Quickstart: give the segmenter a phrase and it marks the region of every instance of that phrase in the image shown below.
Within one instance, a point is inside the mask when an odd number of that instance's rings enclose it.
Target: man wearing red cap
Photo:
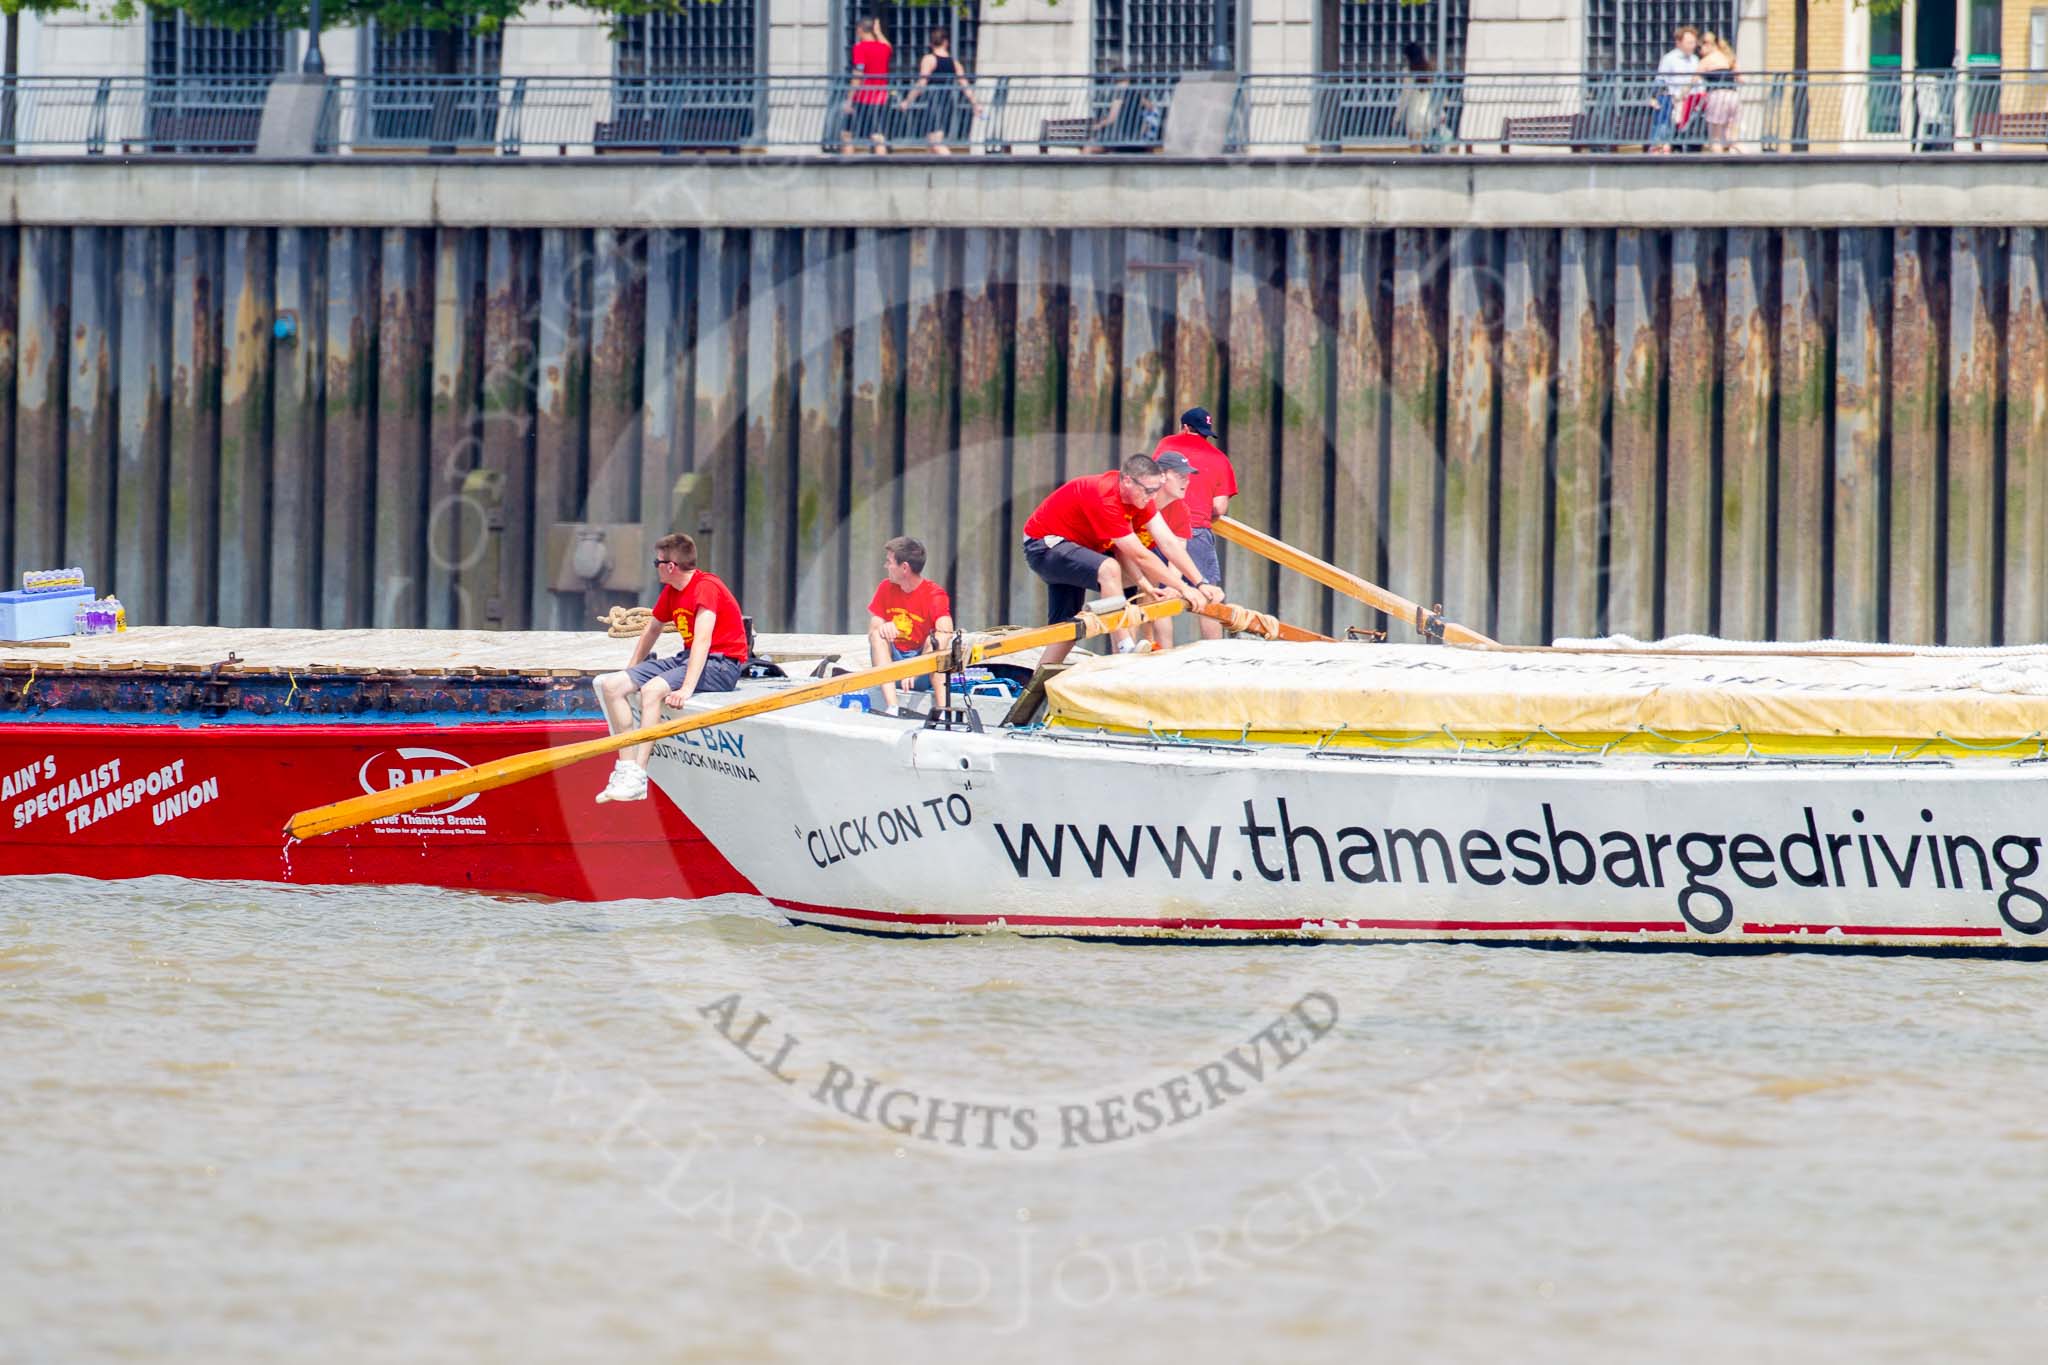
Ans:
[[[1195,468],[1185,500],[1191,529],[1186,550],[1206,582],[1222,585],[1222,575],[1218,550],[1211,527],[1215,517],[1227,514],[1230,498],[1238,492],[1234,469],[1228,457],[1214,443],[1215,432],[1210,412],[1203,407],[1193,407],[1182,414],[1180,431],[1161,440],[1154,452],[1155,460],[1168,452],[1179,454]],[[1204,618],[1197,623],[1204,639],[1221,639],[1224,631],[1221,623]]]

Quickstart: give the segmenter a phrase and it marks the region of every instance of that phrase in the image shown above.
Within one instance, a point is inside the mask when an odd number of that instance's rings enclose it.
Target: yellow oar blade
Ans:
[[[358,796],[294,814],[286,826],[290,836],[305,839],[533,778],[584,760],[675,735],[743,719],[944,669],[950,660],[946,654],[924,654],[605,737],[510,756],[385,791]],[[1125,613],[1101,615],[1085,612],[1073,621],[984,640],[966,652],[971,663],[1100,634],[1121,627]],[[1145,620],[1164,618],[1183,610],[1184,603],[1176,599],[1129,610]]]
[[[1405,622],[1414,623],[1421,619],[1422,609],[1413,602],[1252,527],[1228,517],[1216,517],[1212,525],[1216,534],[1261,556]],[[1496,643],[1491,638],[1461,625],[1447,622],[1443,626],[1444,639],[1452,643],[1490,645]]]

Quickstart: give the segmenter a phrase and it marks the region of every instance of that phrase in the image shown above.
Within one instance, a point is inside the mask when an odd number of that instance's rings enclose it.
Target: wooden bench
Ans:
[[[1583,122],[1582,115],[1563,114],[1511,117],[1503,120],[1500,148],[1504,154],[1513,142],[1532,142],[1570,145],[1578,135]]]
[[[1086,116],[1080,117],[1046,119],[1041,121],[1038,142],[1039,151],[1043,153],[1053,146],[1086,146],[1091,142],[1092,120]]]
[[[677,103],[628,106],[616,109],[613,119],[597,122],[592,136],[596,153],[691,153],[715,151],[739,152],[753,133],[754,111],[752,106]]]
[[[1987,111],[1978,113],[1973,120],[1972,135],[1974,149],[1981,151],[1984,141],[2013,141],[2048,143],[2048,110],[2040,111],[2008,112]]]
[[[1566,146],[1573,152],[1620,150],[1625,147],[1650,146],[1654,130],[1654,108],[1639,104],[1624,104],[1588,113],[1522,116],[1503,119],[1500,147],[1504,153],[1516,141]]]

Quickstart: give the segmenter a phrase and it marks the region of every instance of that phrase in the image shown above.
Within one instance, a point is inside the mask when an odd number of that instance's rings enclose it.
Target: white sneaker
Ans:
[[[645,800],[647,795],[648,778],[646,770],[628,760],[622,759],[616,763],[606,787],[596,798],[597,803]]]

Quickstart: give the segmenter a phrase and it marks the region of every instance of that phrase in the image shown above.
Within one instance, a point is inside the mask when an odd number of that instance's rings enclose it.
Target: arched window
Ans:
[[[1096,72],[1117,68],[1140,73],[1173,73],[1211,68],[1215,36],[1216,7],[1213,0],[1097,0],[1094,7],[1093,62]],[[1239,0],[1227,0],[1225,46],[1234,65],[1236,59]]]
[[[1596,72],[1653,73],[1663,54],[1670,48],[1675,31],[1686,24],[1727,37],[1732,45],[1738,18],[1737,0],[1586,0],[1586,69]]]
[[[698,1],[675,11],[632,17],[614,48],[615,68],[618,76],[749,76],[758,73],[764,45],[760,27],[766,9],[755,0],[719,0],[718,4]]]
[[[1429,0],[1417,5],[1395,0],[1335,0],[1324,12],[1326,25],[1331,24],[1334,10],[1334,44],[1326,29],[1325,52],[1333,70],[1351,72],[1407,71],[1406,51],[1412,43],[1420,48],[1435,69],[1455,73],[1464,70],[1469,0]],[[1441,36],[1443,50],[1440,62],[1438,49]],[[1439,13],[1444,17],[1440,36]]]
[[[876,3],[871,0],[842,0],[840,43],[834,57],[835,69],[844,70],[854,44],[856,26],[860,20],[872,15],[881,17],[886,35],[894,50],[893,66],[914,73],[921,54],[926,51],[929,36],[934,29],[947,29],[954,57],[967,73],[976,71],[980,0],[961,5],[940,3],[916,5]]]

